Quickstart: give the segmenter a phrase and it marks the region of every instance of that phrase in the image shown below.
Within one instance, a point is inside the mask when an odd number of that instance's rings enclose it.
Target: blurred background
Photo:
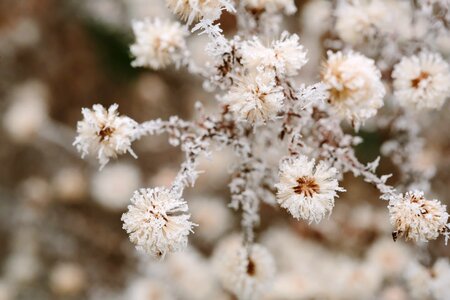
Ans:
[[[227,167],[234,158],[227,150],[215,153],[212,160],[203,162],[201,167],[206,173],[186,195],[194,222],[201,224],[190,237],[190,248],[187,253],[170,257],[164,262],[153,262],[139,256],[122,228],[120,217],[125,210],[133,190],[146,186],[168,185],[174,177],[182,160],[179,151],[168,144],[165,136],[142,139],[133,147],[140,159],[125,155],[110,163],[99,173],[97,161],[82,160],[72,145],[75,136],[76,122],[81,119],[81,108],[98,103],[107,105],[118,102],[120,112],[140,122],[159,117],[163,119],[173,115],[192,119],[195,100],[214,110],[217,106],[214,97],[201,89],[202,82],[182,70],[168,69],[161,72],[132,68],[128,46],[133,40],[130,23],[132,19],[148,17],[172,18],[162,0],[1,0],[0,5],[0,203],[0,300],[33,299],[233,299],[232,295],[223,290],[212,276],[192,276],[192,273],[211,272],[207,266],[218,241],[239,230],[239,214],[228,208]],[[413,255],[431,265],[436,257],[450,255],[442,240],[415,247],[392,241],[387,211],[375,188],[349,175],[342,184],[349,191],[341,195],[330,219],[312,227],[294,220],[283,210],[265,205],[261,206],[262,222],[258,232],[258,240],[267,246],[275,257],[279,273],[270,299],[333,299],[324,290],[327,273],[348,280],[329,292],[337,299],[365,299],[364,293],[376,295],[377,299],[409,299],[408,284],[403,275]],[[450,110],[448,102],[442,111],[426,120],[426,150],[417,157],[417,169],[436,165],[432,186],[433,196],[448,204],[450,176]],[[285,23],[291,32],[299,32],[311,54],[309,66],[302,75],[303,83],[318,81],[318,63],[325,51],[309,40],[301,19],[303,9],[310,1],[297,1],[298,12]],[[379,156],[382,143],[390,138],[389,132],[371,130],[369,125],[361,134],[365,140],[357,149],[361,161],[368,162]],[[204,60],[204,39],[193,36],[189,41],[189,47],[199,61]],[[387,156],[382,158],[379,174],[393,173],[392,185],[398,178],[398,171]],[[235,19],[225,14],[221,21],[227,34],[235,32]],[[201,285],[211,287],[202,293],[192,287]],[[300,264],[291,271],[293,260]],[[361,290],[351,290],[345,285],[357,287]]]

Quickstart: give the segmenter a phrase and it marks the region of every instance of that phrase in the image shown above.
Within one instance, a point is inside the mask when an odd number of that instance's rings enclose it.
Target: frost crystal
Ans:
[[[305,155],[298,158],[285,160],[280,164],[280,182],[274,186],[278,189],[277,198],[281,207],[285,208],[297,219],[302,219],[306,220],[310,223],[314,222],[319,223],[325,215],[330,214],[334,204],[334,199],[337,195],[337,191],[343,191],[345,190],[338,186],[337,175],[337,170],[328,166],[325,162],[321,161],[316,167],[315,160],[309,160]]]
[[[132,204],[128,206],[128,211],[122,215],[123,227],[130,236],[130,240],[135,244],[137,249],[146,253],[154,257],[164,257],[167,252],[174,252],[185,248],[187,244],[187,236],[192,231],[193,223],[189,221],[188,206],[184,200],[166,188],[156,188],[152,189],[142,189],[135,191],[131,200]]]
[[[432,53],[422,52],[417,56],[407,57],[403,57],[401,61],[395,67],[392,76],[394,79],[394,95],[396,99],[402,106],[420,109],[426,108],[431,109],[437,109],[441,107],[450,93],[450,71],[448,63],[442,59],[440,55]]]
[[[135,67],[149,67],[153,69],[161,69],[172,63],[179,65],[183,59],[187,54],[185,38],[188,34],[187,30],[178,23],[166,21],[162,21],[159,19],[150,20],[136,21],[132,22],[133,31],[136,38],[135,43],[131,45],[130,50],[135,59],[131,65]]]
[[[379,108],[383,106],[383,98],[385,94],[385,90],[381,80],[381,76],[380,71],[374,66],[374,61],[358,53],[353,52],[349,52],[345,54],[341,52],[333,53],[329,51],[327,60],[322,71],[322,80],[327,86],[329,93],[329,101],[331,105],[341,117],[349,119],[357,127],[369,118],[374,116]]]
[[[395,230],[393,233],[394,240],[404,236],[406,240],[412,240],[418,242],[424,242],[436,239],[441,234],[445,233],[447,226],[447,221],[449,216],[446,210],[446,206],[441,204],[438,200],[428,200],[423,197],[423,192],[417,191],[412,191],[394,198],[392,198],[389,204],[390,220]]]
[[[118,154],[122,154],[129,152],[132,156],[136,157],[131,147],[131,143],[138,138],[138,134],[137,123],[129,117],[119,116],[117,110],[119,105],[113,104],[107,111],[102,105],[96,104],[93,109],[83,108],[82,112],[84,119],[77,123],[77,131],[78,135],[73,143],[81,153],[83,157],[89,154],[96,154],[102,168],[109,162],[110,158],[116,158]]]

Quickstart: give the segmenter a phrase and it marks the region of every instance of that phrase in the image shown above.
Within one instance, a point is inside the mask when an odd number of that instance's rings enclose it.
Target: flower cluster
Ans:
[[[161,69],[173,64],[184,67],[192,74],[201,78],[204,89],[214,94],[220,109],[210,113],[200,102],[196,104],[198,119],[188,122],[172,115],[168,120],[151,120],[140,124],[127,117],[118,116],[116,104],[107,110],[99,105],[82,111],[84,119],[78,123],[78,135],[74,143],[83,156],[92,153],[98,155],[102,168],[112,157],[131,151],[131,142],[145,135],[168,134],[170,144],[181,149],[184,159],[172,182],[161,187],[142,189],[135,192],[126,213],[122,215],[123,226],[138,249],[156,258],[186,248],[188,236],[195,224],[191,222],[187,203],[182,199],[185,188],[194,186],[199,176],[199,159],[218,149],[228,149],[233,157],[227,165],[230,174],[230,208],[241,211],[242,239],[223,240],[214,253],[215,267],[222,286],[240,299],[261,299],[274,280],[275,258],[258,241],[256,229],[264,215],[259,212],[262,203],[283,208],[297,220],[303,220],[312,228],[332,213],[338,193],[347,191],[340,185],[345,173],[351,173],[376,187],[387,204],[395,241],[399,238],[420,242],[437,239],[440,235],[449,236],[448,214],[445,206],[437,200],[427,200],[422,191],[402,192],[422,187],[427,194],[432,172],[421,172],[412,165],[417,157],[423,157],[422,124],[410,114],[409,109],[438,108],[443,106],[450,92],[450,67],[440,54],[422,50],[439,48],[427,41],[417,46],[416,35],[400,31],[411,24],[420,27],[420,20],[428,18],[435,12],[416,11],[411,7],[401,14],[402,28],[394,30],[395,12],[405,6],[394,1],[338,1],[337,7],[323,1],[316,7],[323,8],[321,20],[330,19],[319,29],[305,28],[322,36],[308,43],[313,44],[309,56],[298,35],[279,31],[280,13],[291,14],[297,10],[292,0],[263,1],[259,0],[240,1],[236,12],[227,0],[166,0],[168,7],[184,21],[209,39],[204,48],[209,60],[203,64],[194,63],[187,49],[188,30],[180,24],[155,20],[135,21],[132,26],[137,40],[130,48],[134,57],[133,66]],[[383,251],[388,243],[384,235],[369,251],[368,264],[340,261],[343,271],[336,288],[344,299],[366,298],[380,288],[383,277],[389,278],[404,269],[409,256],[398,259],[407,250]],[[367,164],[360,163],[355,147],[364,140],[358,132],[371,117],[370,129],[388,131],[398,142],[387,141],[383,146],[385,153],[395,153],[390,160],[400,168],[400,183],[395,188],[388,183],[389,175],[378,176],[376,170],[381,158]],[[201,238],[208,243],[218,240],[230,226],[230,216],[224,207],[202,200],[191,206],[193,214],[205,228]],[[236,15],[238,29],[232,38],[225,35],[218,21],[224,9]],[[344,288],[352,285],[365,287],[367,282],[368,290],[345,294]],[[375,118],[384,104],[385,95],[388,104],[394,98],[401,106],[389,105]],[[303,75],[320,76],[320,82],[310,83]],[[303,298],[330,298],[315,291]],[[378,220],[365,220],[369,227],[382,227]],[[316,54],[327,51],[327,57],[320,67],[320,59]],[[314,73],[305,66],[308,60],[317,67]],[[325,39],[324,49],[313,48],[321,39]],[[395,46],[384,43],[388,37],[395,38]],[[328,232],[340,231],[339,226],[328,226]],[[365,218],[364,212],[356,211],[359,221]],[[298,257],[285,249],[281,251],[289,257]],[[289,294],[281,282],[277,289]],[[349,121],[354,129],[345,127],[343,120]],[[389,264],[389,259],[396,259],[399,264]],[[302,298],[295,291],[292,299]],[[373,260],[382,267],[373,267]],[[372,45],[383,45],[374,50]]]

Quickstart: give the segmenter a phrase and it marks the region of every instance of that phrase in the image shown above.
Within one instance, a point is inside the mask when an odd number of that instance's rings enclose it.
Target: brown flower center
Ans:
[[[100,141],[104,141],[106,138],[111,136],[115,129],[105,126],[100,130],[98,135],[100,136]]]
[[[250,257],[248,260],[247,270],[247,274],[250,276],[254,276],[256,273],[256,266],[252,259]]]
[[[303,195],[307,197],[311,197],[315,194],[319,192],[320,188],[320,187],[317,183],[314,178],[313,178],[305,176],[299,178],[295,181],[299,184],[293,188],[294,192],[298,194]]]
[[[421,81],[426,79],[431,75],[428,72],[422,71],[421,72],[417,78],[411,80],[411,83],[412,87],[417,89],[418,88]]]

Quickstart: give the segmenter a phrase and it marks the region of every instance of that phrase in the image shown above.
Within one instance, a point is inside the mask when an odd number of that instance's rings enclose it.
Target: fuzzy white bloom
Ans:
[[[390,30],[392,26],[393,15],[389,9],[385,0],[364,0],[360,1],[340,1],[338,7],[335,12],[336,18],[336,30],[338,35],[343,41],[352,45],[360,44],[374,38],[378,32],[384,32]]]
[[[102,171],[94,174],[91,181],[91,192],[95,201],[104,207],[112,211],[124,211],[122,210],[128,206],[130,195],[140,186],[141,180],[141,175],[139,169],[135,166],[131,164],[121,163],[114,163],[116,164],[106,166]]]
[[[38,81],[29,81],[14,88],[11,97],[11,102],[2,118],[2,122],[5,130],[16,142],[27,142],[39,132],[45,126],[48,121],[48,113],[47,100],[49,92],[44,84]]]
[[[233,236],[222,241],[214,253],[214,265],[220,280],[224,288],[235,294],[238,298],[243,300],[256,299],[261,299],[262,294],[270,289],[273,280],[275,276],[275,263],[273,258],[266,248],[258,244],[253,244],[246,248],[240,244],[239,238]]]
[[[246,8],[251,11],[257,13],[264,12],[273,13],[284,12],[287,16],[295,13],[297,9],[293,0],[244,0],[243,3]]]
[[[137,249],[154,257],[164,257],[167,252],[175,252],[184,249],[187,244],[187,236],[192,231],[193,223],[189,221],[188,207],[185,201],[175,193],[165,188],[157,188],[151,189],[141,189],[135,192],[131,199],[132,205],[128,205],[128,211],[122,215],[123,227],[130,236],[130,240],[135,244]]]
[[[337,197],[337,192],[345,191],[343,188],[339,187],[337,177],[337,169],[328,166],[323,160],[316,165],[314,159],[310,160],[305,156],[299,156],[301,157],[285,160],[280,163],[280,182],[274,186],[278,189],[277,196],[278,203],[286,209],[297,219],[302,219],[306,220],[310,223],[314,222],[319,223],[325,215],[330,214],[334,204],[334,198]]]
[[[229,105],[229,107],[239,121],[247,121],[254,124],[262,124],[274,119],[283,106],[284,95],[281,87],[276,85],[274,72],[266,71],[259,74],[252,73],[239,79],[237,83],[231,87],[228,93],[223,98],[224,102]]]
[[[299,42],[299,37],[295,34],[289,35],[289,32],[283,32],[280,39],[273,42],[270,47],[265,47],[259,39],[255,37],[250,41],[244,42],[241,49],[242,57],[242,62],[246,67],[253,68],[260,66],[270,69],[275,69],[278,75],[287,76],[293,76],[297,75],[299,70],[307,63],[306,52],[304,48]]]
[[[137,122],[128,117],[118,115],[118,104],[111,105],[107,111],[102,105],[96,104],[93,109],[83,108],[82,112],[84,119],[77,123],[77,131],[78,135],[73,143],[84,158],[88,154],[96,154],[102,168],[109,162],[110,158],[116,158],[118,154],[122,154],[129,152],[132,156],[136,158],[136,156],[131,148],[131,143],[138,137]]]
[[[383,98],[385,94],[385,89],[381,80],[381,73],[375,66],[374,61],[360,54],[351,51],[345,54],[340,52],[333,53],[329,50],[327,60],[322,71],[322,80],[327,86],[329,93],[329,100],[330,104],[333,108],[341,117],[349,119],[357,128],[367,119],[376,115],[378,109],[383,106]]]
[[[132,67],[149,67],[153,69],[160,69],[172,64],[178,66],[187,55],[187,51],[185,38],[188,34],[187,29],[183,27],[178,22],[162,21],[157,18],[152,20],[147,19],[142,21],[132,21],[132,27],[136,39],[135,43],[130,46],[130,50],[135,59],[132,63]]]
[[[441,204],[438,200],[428,200],[423,197],[423,192],[417,191],[406,192],[404,196],[400,195],[391,199],[388,206],[390,217],[390,221],[394,228],[393,237],[395,238],[404,236],[406,240],[420,241],[423,242],[436,239],[440,234],[445,232],[449,215],[446,211],[446,205]]]
[[[226,9],[228,11],[234,11],[234,8],[229,0],[166,0],[167,5],[173,13],[178,15],[181,19],[189,24],[199,20],[199,19],[204,18],[212,20],[216,20],[220,17],[222,10]]]
[[[403,57],[401,61],[395,66],[392,75],[394,82],[394,95],[397,100],[402,106],[420,109],[426,108],[431,109],[437,109],[441,107],[450,93],[450,70],[449,65],[439,54],[423,52],[418,55],[410,57]]]

